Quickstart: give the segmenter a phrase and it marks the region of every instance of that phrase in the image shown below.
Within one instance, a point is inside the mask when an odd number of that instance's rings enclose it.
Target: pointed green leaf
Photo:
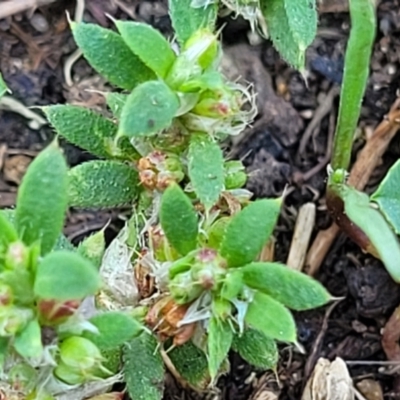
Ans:
[[[206,7],[196,8],[191,7],[192,0],[171,0],[169,3],[169,8],[171,20],[179,42],[182,46],[195,32],[201,28],[208,28],[212,31],[214,31],[217,16],[218,6],[217,2],[210,2]]]
[[[16,217],[15,215],[17,229],[23,241],[28,245],[36,241],[40,241],[42,254],[49,252],[55,244],[62,230],[65,214],[67,207],[67,188],[68,184],[67,167],[64,157],[60,149],[56,143],[53,143],[39,154],[29,167],[19,189],[17,200]]]
[[[209,372],[208,363],[205,353],[196,346],[190,341],[181,346],[178,346],[168,353],[170,359],[180,375],[193,387],[197,388],[200,392],[206,390],[211,380]]]
[[[155,74],[134,54],[125,43],[121,36],[111,30],[103,28],[97,25],[85,23],[72,23],[71,26],[74,38],[77,44],[82,51],[84,56],[94,69],[108,80],[112,84],[127,90],[131,90],[140,83],[150,80],[155,78]]]
[[[163,81],[150,81],[142,84],[135,88],[129,96],[122,111],[120,124],[118,133],[118,137],[123,136],[133,137],[142,136],[151,136],[170,126],[175,115],[179,107],[179,101],[177,96]]]
[[[140,334],[143,330],[143,326],[134,319],[126,314],[120,312],[110,311],[112,312],[107,312],[96,315],[89,320],[98,330],[98,334],[91,332],[85,331],[82,336],[88,339],[96,345],[101,351],[114,349],[124,344],[134,337]]]
[[[119,119],[121,116],[123,108],[126,102],[129,95],[120,93],[112,92],[105,94],[105,96],[107,105],[110,109],[114,116]]]
[[[349,219],[356,225],[363,230],[377,251],[388,272],[396,282],[400,282],[400,266],[398,262],[400,258],[400,245],[397,237],[381,213],[376,209],[371,206],[368,195],[346,186],[342,185],[341,195],[345,205],[345,211]]]
[[[0,245],[2,245],[7,248],[8,244],[12,243],[18,240],[18,235],[16,230],[14,226],[6,216],[3,210],[0,210]]]
[[[135,200],[139,192],[139,184],[137,171],[130,166],[116,161],[91,161],[79,165],[73,168],[69,172],[69,202],[70,206],[86,208],[101,208],[114,207],[130,203]]]
[[[350,35],[346,47],[343,75],[341,86],[340,100],[336,126],[335,137],[333,149],[333,153],[331,157],[331,166],[334,171],[341,169],[345,170],[349,169],[352,153],[352,147],[361,112],[364,95],[366,91],[369,80],[370,72],[370,66],[377,28],[376,0],[350,0],[349,4],[351,23]]]
[[[254,262],[240,269],[243,274],[243,282],[250,287],[261,291],[269,295],[289,308],[296,310],[305,310],[315,308],[325,304],[331,300],[331,296],[319,282],[305,274],[291,269],[282,264],[263,262]]]
[[[176,56],[167,40],[162,36],[160,32],[151,27],[150,25],[143,23],[128,21],[116,21],[116,25],[120,34],[128,46],[140,59],[140,60],[159,76],[165,77],[175,60]]]
[[[106,244],[105,239],[104,230],[101,230],[90,236],[84,239],[79,245],[77,252],[87,259],[98,269],[100,268],[105,251]]]
[[[192,134],[191,139],[188,157],[188,167],[190,179],[197,196],[207,209],[210,209],[217,201],[224,187],[224,161],[222,151],[216,142],[207,134]]]
[[[41,337],[41,329],[38,320],[35,319],[29,322],[28,324],[15,338],[13,345],[15,349],[22,357],[27,358],[31,358],[38,359],[42,356],[43,348]]]
[[[67,105],[55,105],[42,108],[51,124],[55,128],[56,132],[73,144],[80,147],[101,158],[108,158],[112,155],[110,145],[117,132],[117,125],[104,117],[86,108],[77,106]]]
[[[198,229],[198,218],[193,206],[189,199],[180,187],[176,184],[171,184],[166,190],[162,196],[160,210],[160,217],[161,225],[167,238],[170,243],[181,255],[185,255],[196,248]]]
[[[60,234],[52,250],[66,250],[75,251],[76,249],[74,245],[62,234]]]
[[[247,312],[245,316],[245,320],[249,327],[258,330],[268,337],[285,342],[296,342],[296,329],[295,322],[292,315],[289,310],[280,303],[267,295],[259,292],[255,292],[254,297],[248,308]]]
[[[214,380],[218,374],[218,373],[223,362],[227,357],[233,340],[233,332],[231,327],[228,321],[223,321],[213,316],[209,322],[207,333],[208,333],[207,343],[208,347],[208,357],[209,369],[212,380]]]
[[[275,370],[279,359],[279,354],[276,342],[259,331],[252,329],[246,329],[241,336],[235,335],[232,347],[240,356],[250,364],[258,368],[265,370],[270,369]]]
[[[7,87],[5,83],[1,73],[0,74],[0,99],[7,91]]]
[[[50,299],[62,301],[83,299],[85,297],[96,293],[100,287],[100,277],[95,267],[87,260],[78,254],[60,249],[45,256],[40,262],[37,269],[34,285],[34,291],[36,296],[42,299]]]
[[[381,211],[392,226],[397,234],[400,235],[400,160],[398,160],[390,169],[376,191],[371,196],[371,200],[377,203]]]
[[[143,333],[130,341],[123,348],[123,365],[124,379],[127,386],[127,390],[131,398],[137,400],[160,400],[163,398],[165,369],[163,361],[159,352],[157,340],[152,336],[147,333]]]
[[[285,8],[288,21],[290,25],[291,31],[297,40],[300,50],[305,51],[307,48],[313,41],[316,35],[317,29],[318,16],[316,8],[316,0],[284,0]]]
[[[315,0],[262,0],[261,5],[262,11],[267,23],[269,33],[273,43],[283,58],[291,65],[300,70],[303,70],[305,66],[305,51],[311,43],[316,35],[317,21],[317,14],[315,6]]]
[[[222,256],[226,258],[230,267],[236,267],[244,265],[254,260],[258,255],[272,233],[279,215],[281,203],[281,199],[265,199],[253,202],[233,217],[227,228],[220,250]]]

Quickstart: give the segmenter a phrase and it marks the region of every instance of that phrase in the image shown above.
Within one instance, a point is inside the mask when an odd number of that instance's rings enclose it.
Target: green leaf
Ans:
[[[279,302],[292,309],[297,310],[305,310],[315,308],[323,305],[331,300],[331,296],[319,282],[305,274],[291,269],[282,264],[265,262],[254,262],[240,269],[243,274],[243,282],[250,287],[269,295]]]
[[[0,99],[7,91],[7,87],[5,83],[1,73],[0,74]]]
[[[127,386],[127,390],[131,398],[137,400],[160,400],[163,398],[165,369],[161,354],[157,351],[158,347],[157,339],[147,333],[142,333],[141,335],[131,340],[123,348],[123,365],[124,379]]]
[[[10,344],[10,338],[6,337],[0,337],[0,372],[3,373],[3,368],[9,352]]]
[[[103,359],[102,365],[108,370],[115,374],[116,374],[120,371],[121,367],[121,359],[122,351],[121,347],[117,347],[109,350],[101,350],[101,354],[104,360]],[[108,399],[111,400],[113,399]]]
[[[339,109],[334,137],[333,153],[331,157],[331,166],[334,171],[341,169],[348,170],[352,156],[353,144],[355,134],[362,107],[363,99],[367,86],[370,73],[369,69],[372,51],[374,46],[377,27],[376,4],[375,0],[351,0],[349,3],[351,22],[351,27],[349,39],[347,43],[342,83],[341,88]]]
[[[381,211],[392,226],[397,234],[400,235],[400,190],[399,186],[400,180],[400,160],[398,160],[390,169],[376,191],[371,196],[371,200],[377,203]]]
[[[140,83],[150,80],[155,78],[155,74],[134,54],[125,43],[121,36],[112,31],[93,24],[83,23],[72,23],[71,26],[74,38],[77,44],[82,51],[84,56],[94,69],[108,80],[112,84],[127,90],[131,90]]]
[[[228,321],[222,321],[214,316],[210,319],[207,332],[208,332],[207,344],[208,346],[208,357],[209,369],[212,380],[214,380],[218,374],[219,371],[222,364],[227,357],[233,340],[233,332],[231,327]]]
[[[209,372],[208,363],[205,353],[196,346],[190,341],[183,345],[176,347],[168,353],[169,357],[179,374],[193,387],[200,391],[206,390],[211,380]]]
[[[244,265],[254,260],[258,255],[272,233],[279,215],[281,203],[280,199],[271,200],[270,198],[253,202],[233,217],[226,229],[226,233],[221,245],[220,254],[227,259],[229,267],[236,267]]]
[[[0,210],[0,244],[6,247],[11,243],[16,242],[18,239],[18,234],[14,226],[10,221],[3,211],[4,210]]]
[[[169,3],[169,9],[171,20],[179,42],[182,45],[197,31],[201,28],[208,28],[212,31],[214,31],[217,16],[218,6],[217,2],[210,4],[205,7],[199,8],[195,8],[191,7],[192,0],[171,0]]]
[[[243,278],[243,274],[241,269],[230,269],[226,275],[222,286],[220,294],[223,299],[230,301],[238,297],[242,291],[244,286]]]
[[[216,142],[207,134],[192,134],[191,139],[188,157],[188,171],[191,182],[197,195],[206,208],[209,209],[216,203],[224,187],[224,161],[222,151]]]
[[[70,250],[75,250],[75,248],[71,242],[66,238],[64,234],[60,233],[54,246],[52,250],[63,250],[61,249]],[[11,225],[16,233],[15,226],[16,225],[15,218],[15,209],[4,209],[0,211],[0,221],[4,217]],[[4,234],[6,235],[10,235],[9,238],[10,241],[15,241],[15,236],[17,239],[17,233],[14,234],[11,232]],[[0,225],[0,232],[8,230],[5,225],[2,228]],[[2,240],[0,236],[0,242]]]
[[[269,337],[258,331],[253,329],[246,329],[241,336],[235,335],[232,345],[232,348],[246,361],[257,368],[265,370],[270,369],[275,370],[279,359],[279,352],[275,341]]]
[[[17,200],[16,215],[16,223],[17,229],[21,237],[25,244],[29,245],[36,241],[40,241],[42,254],[45,254],[51,250],[55,244],[62,230],[66,209],[67,211],[67,188],[68,184],[67,167],[65,160],[60,149],[56,143],[53,143],[39,154],[29,167],[19,189]]]
[[[137,171],[130,166],[116,161],[90,161],[72,168],[69,172],[69,202],[70,206],[86,208],[101,208],[114,207],[133,202],[136,199],[139,192],[139,184]]]
[[[179,107],[179,101],[177,96],[163,81],[150,81],[142,84],[135,88],[129,96],[122,111],[120,124],[118,133],[118,137],[125,136],[131,137],[146,136],[151,136],[170,126],[175,115]]]
[[[31,358],[38,359],[42,356],[43,348],[41,337],[41,329],[39,323],[37,319],[30,321],[26,327],[20,333],[16,335],[13,345],[15,349],[22,357],[27,358]]]
[[[105,240],[104,229],[89,236],[82,241],[79,245],[77,250],[79,254],[80,254],[87,259],[98,269],[100,268],[105,251],[106,244]]]
[[[261,0],[261,8],[267,23],[270,36],[274,45],[285,60],[291,65],[300,70],[303,70],[305,66],[305,51],[312,42],[316,34],[317,24],[317,14],[315,4],[315,0]]]
[[[216,220],[207,232],[207,247],[213,248],[217,250],[219,250],[221,244],[223,239],[225,236],[226,229],[230,222],[232,218],[233,217],[220,217],[220,218]]]
[[[252,328],[258,330],[268,337],[285,342],[296,342],[296,329],[295,322],[292,315],[289,310],[280,303],[267,295],[259,292],[255,292],[252,302],[249,304],[245,318],[246,323]]]
[[[105,94],[106,101],[107,105],[110,109],[114,116],[119,119],[121,116],[122,111],[125,104],[129,96],[130,95],[120,93],[112,92]]]
[[[67,105],[55,105],[42,108],[51,124],[55,128],[56,132],[73,144],[80,147],[101,158],[108,158],[112,155],[110,145],[117,132],[117,125],[111,121],[96,113],[86,108],[77,106]]]
[[[36,296],[42,299],[50,299],[62,301],[83,299],[85,297],[96,293],[100,287],[100,277],[95,267],[87,260],[78,254],[63,250],[50,253],[39,262],[36,274],[34,285],[34,291]]]
[[[57,240],[53,249],[54,250],[66,250],[75,251],[76,249],[74,245],[64,236],[66,235],[60,234]]]
[[[93,317],[89,321],[98,328],[98,334],[86,331],[82,336],[90,340],[101,350],[111,350],[124,344],[134,337],[140,334],[143,330],[143,326],[133,318],[121,312],[116,312],[112,311],[99,314]]]
[[[167,238],[170,243],[181,255],[185,255],[196,248],[198,231],[198,218],[193,206],[189,199],[180,187],[176,184],[171,184],[166,190],[162,196],[160,210],[160,217],[161,225]]]
[[[143,23],[127,21],[116,21],[116,25],[120,34],[128,46],[140,59],[140,60],[159,76],[165,77],[175,60],[176,56],[167,40],[162,36],[160,32],[151,27],[150,25]]]
[[[1,282],[8,285],[12,290],[15,300],[16,304],[24,306],[31,306],[34,300],[33,285],[33,278],[31,272],[26,269],[19,268],[17,269],[7,270],[0,274]]]
[[[397,237],[380,212],[371,206],[368,195],[346,186],[342,184],[341,196],[345,204],[345,211],[349,219],[364,232],[374,246],[387,270],[392,277],[396,282],[400,282],[400,266],[398,262],[400,258],[400,245]]]

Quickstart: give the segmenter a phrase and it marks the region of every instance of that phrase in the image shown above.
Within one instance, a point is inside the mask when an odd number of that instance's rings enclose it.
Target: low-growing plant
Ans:
[[[400,166],[398,162],[394,164],[376,191],[370,196],[357,190],[346,182],[350,163],[353,142],[361,107],[362,99],[366,88],[369,72],[369,65],[376,28],[375,1],[351,0],[350,5],[350,11],[352,23],[352,28],[346,52],[345,64],[338,120],[336,131],[327,189],[327,202],[328,208],[337,223],[363,250],[382,260],[388,272],[396,282],[400,282],[400,267],[397,261],[400,254],[400,246],[397,236],[399,232],[399,206],[398,173]]]
[[[324,305],[332,298],[320,283],[279,263],[259,261],[259,254],[271,237],[280,212],[282,198],[251,201],[252,194],[243,188],[247,178],[242,162],[225,158],[220,146],[223,140],[242,131],[255,117],[254,96],[248,88],[226,79],[219,69],[222,50],[215,31],[217,4],[203,3],[200,8],[190,8],[190,1],[170,1],[170,10],[179,50],[148,24],[125,21],[114,21],[117,32],[88,23],[70,23],[74,38],[89,63],[117,89],[104,94],[109,110],[105,115],[80,107],[68,105],[47,106],[42,109],[59,136],[99,157],[68,170],[57,141],[46,148],[30,166],[19,191],[16,211],[0,212],[2,314],[2,340],[3,374],[10,393],[33,399],[86,398],[105,391],[116,381],[123,380],[132,399],[161,399],[163,391],[165,364],[190,387],[201,391],[215,383],[219,375],[229,370],[228,352],[232,349],[257,368],[275,369],[278,361],[277,342],[297,344],[296,324],[290,310],[306,310]],[[76,249],[61,235],[67,205],[86,208],[132,207],[131,216],[122,230],[105,251],[103,232],[92,235]],[[313,38],[305,40],[295,22],[300,17],[313,26],[315,17],[301,14],[288,18],[291,29],[284,34],[298,33],[297,50],[291,50],[289,61],[299,67],[303,65],[305,47]]]
[[[253,30],[257,30],[263,37],[270,38],[282,57],[291,65],[302,72],[305,72],[305,51],[315,38],[317,27],[318,17],[315,0],[182,0],[171,1],[172,6],[184,8],[190,6],[196,9],[201,9],[209,7],[221,8],[222,12],[226,10],[233,12],[236,16],[239,15],[249,21]]]

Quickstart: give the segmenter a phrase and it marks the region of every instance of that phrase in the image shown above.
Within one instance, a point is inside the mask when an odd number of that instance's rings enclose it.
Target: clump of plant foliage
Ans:
[[[283,199],[251,200],[252,194],[245,189],[246,173],[240,160],[226,160],[220,146],[221,141],[242,131],[255,117],[254,97],[248,88],[227,80],[219,70],[222,49],[215,32],[217,4],[202,4],[202,8],[190,8],[190,1],[170,1],[171,17],[176,34],[179,51],[151,26],[138,22],[114,21],[116,31],[85,23],[71,24],[74,37],[88,62],[116,88],[104,94],[110,111],[105,116],[83,107],[60,105],[43,107],[47,117],[57,134],[99,158],[69,169],[57,141],[49,145],[30,166],[19,190],[16,210],[0,211],[0,354],[7,398],[46,399],[92,398],[111,389],[113,383],[123,380],[132,399],[162,399],[166,360],[189,386],[203,391],[229,369],[228,352],[232,349],[257,368],[275,369],[278,361],[277,342],[296,343],[296,326],[290,310],[305,310],[326,304],[332,297],[318,282],[279,263],[257,261],[261,250],[271,237]],[[133,207],[131,215],[122,231],[106,250],[102,231],[90,236],[76,249],[61,234],[67,207],[109,208],[122,205]]]
[[[400,246],[397,235],[400,231],[398,178],[399,180],[400,163],[396,161],[376,191],[370,196],[357,190],[347,183],[348,169],[350,164],[353,140],[361,108],[362,98],[365,92],[369,71],[369,63],[376,30],[375,1],[351,0],[350,5],[350,11],[352,23],[352,28],[346,52],[344,75],[339,112],[327,189],[327,204],[329,210],[340,227],[365,251],[382,260],[388,272],[396,282],[400,282],[400,267],[397,260],[400,255]]]
[[[189,5],[200,12],[205,9],[210,8],[221,9],[222,13],[231,12],[236,16],[239,15],[249,21],[252,29],[255,29],[264,37],[270,38],[282,57],[291,65],[302,72],[305,71],[305,51],[315,38],[317,27],[318,18],[315,0],[183,0],[181,4]],[[173,8],[177,2],[171,1]]]

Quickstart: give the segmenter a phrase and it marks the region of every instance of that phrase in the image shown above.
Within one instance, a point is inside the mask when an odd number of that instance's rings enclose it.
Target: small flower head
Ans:
[[[5,263],[6,267],[10,269],[25,268],[29,268],[29,249],[21,242],[10,243],[5,258]]]
[[[13,293],[11,287],[3,283],[0,283],[0,307],[5,307],[11,305],[13,301]]]
[[[18,307],[14,306],[10,306],[6,307],[0,307],[0,336],[7,337],[13,336],[19,332],[21,332],[32,318],[34,315],[32,310]]]
[[[86,382],[97,377],[101,377],[111,374],[102,365],[103,358],[97,346],[89,340],[78,336],[72,336],[63,341],[59,348],[59,359],[58,364],[54,371],[56,377],[65,382],[72,385],[85,383]]]

